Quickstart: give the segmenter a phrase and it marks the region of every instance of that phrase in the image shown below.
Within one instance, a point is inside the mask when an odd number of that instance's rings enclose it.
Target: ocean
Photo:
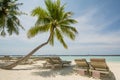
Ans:
[[[50,55],[51,56],[58,56],[63,60],[67,60],[72,61],[76,59],[79,59],[84,58],[89,62],[91,58],[105,58],[107,62],[120,62],[120,55],[115,56],[115,55],[112,56],[108,55],[110,56],[105,55],[104,57],[104,55],[100,56],[99,54],[99,56],[95,55],[96,56],[88,55],[83,55],[85,56],[81,55]],[[49,55],[35,55],[32,57],[48,57]],[[22,55],[11,55],[11,57],[20,57],[24,55]],[[0,55],[0,57],[3,57],[5,55]]]
[[[75,59],[79,59],[84,58],[89,62],[91,58],[105,58],[107,62],[120,62],[120,56],[61,56],[60,55],[61,59],[66,60],[71,60],[71,61]]]

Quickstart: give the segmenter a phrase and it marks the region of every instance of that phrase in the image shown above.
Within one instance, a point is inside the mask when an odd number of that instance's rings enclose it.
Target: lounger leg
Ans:
[[[86,75],[85,74],[85,70],[81,70],[83,69],[77,71],[79,75],[80,74],[82,76]]]
[[[46,64],[48,63],[43,63],[43,68],[46,68]]]
[[[92,77],[96,78],[100,78],[100,72],[96,71],[93,71],[92,73]]]

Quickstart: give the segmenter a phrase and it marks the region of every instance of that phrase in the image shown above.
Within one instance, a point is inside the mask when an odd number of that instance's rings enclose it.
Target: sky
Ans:
[[[45,46],[36,52],[35,55],[89,55],[93,54],[98,55],[120,55],[120,4],[120,0],[61,0],[62,5],[63,4],[66,4],[65,9],[65,11],[71,11],[74,13],[73,18],[74,19],[78,21],[78,23],[73,25],[74,26],[75,26],[78,31],[78,34],[76,35],[76,39],[73,41],[66,38],[64,38],[68,46],[68,49],[64,49],[62,45],[55,39],[55,44],[54,46],[50,46],[49,44]],[[29,39],[27,37],[27,31],[34,25],[36,21],[36,17],[33,17],[30,15],[32,10],[37,7],[40,6],[44,8],[45,8],[44,0],[20,0],[18,1],[24,4],[18,8],[22,11],[28,14],[29,15],[25,15],[19,16],[19,20],[20,19],[22,25],[24,26],[25,30],[20,30],[20,34],[19,35],[15,35],[3,37],[0,36],[0,55],[25,55],[27,54],[33,49],[44,42],[48,39],[49,33],[43,33],[38,35],[33,38]]]

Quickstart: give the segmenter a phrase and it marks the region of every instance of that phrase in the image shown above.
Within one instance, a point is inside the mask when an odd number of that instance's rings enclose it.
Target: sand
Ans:
[[[14,68],[15,69],[10,70],[6,70],[0,69],[0,80],[101,80],[101,79],[97,79],[90,77],[86,76],[82,76],[73,71],[73,66],[69,67],[65,67],[61,69],[55,69],[57,70],[49,69],[43,69],[43,67],[42,63],[44,63],[44,61],[38,61],[34,64],[30,65],[19,65]],[[112,73],[110,76],[110,77],[102,79],[102,80],[120,80],[120,62],[109,62],[107,63]],[[72,65],[74,65],[74,62],[72,62]]]

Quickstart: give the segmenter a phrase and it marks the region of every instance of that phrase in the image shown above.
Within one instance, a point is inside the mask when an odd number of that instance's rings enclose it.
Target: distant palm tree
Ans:
[[[17,16],[22,14],[22,12],[20,12],[18,6],[23,4],[21,3],[16,3],[17,0],[0,0],[0,36],[5,36],[6,34],[6,32],[10,35],[14,34],[12,33],[19,34],[19,27],[21,27],[23,29],[22,25],[21,25],[19,20]]]
[[[28,36],[29,38],[33,37],[38,34],[41,33],[45,32],[49,32],[50,34],[50,35],[47,41],[40,45],[34,49],[27,55],[18,61],[8,66],[7,66],[3,68],[10,69],[14,67],[19,63],[22,61],[27,59],[32,55],[38,50],[42,47],[49,43],[52,45],[54,45],[54,37],[58,37],[57,38],[64,47],[65,48],[67,48],[67,46],[63,38],[63,34],[64,35],[68,37],[73,40],[75,39],[75,33],[77,33],[77,30],[72,26],[69,25],[76,23],[76,20],[72,19],[71,17],[72,13],[70,12],[66,12],[64,11],[65,5],[60,6],[62,5],[60,5],[60,0],[58,0],[54,2],[53,2],[50,0],[45,0],[46,8],[47,9],[44,9],[40,7],[35,8],[32,12],[32,16],[37,16],[38,18],[34,27],[31,28],[28,32]]]

